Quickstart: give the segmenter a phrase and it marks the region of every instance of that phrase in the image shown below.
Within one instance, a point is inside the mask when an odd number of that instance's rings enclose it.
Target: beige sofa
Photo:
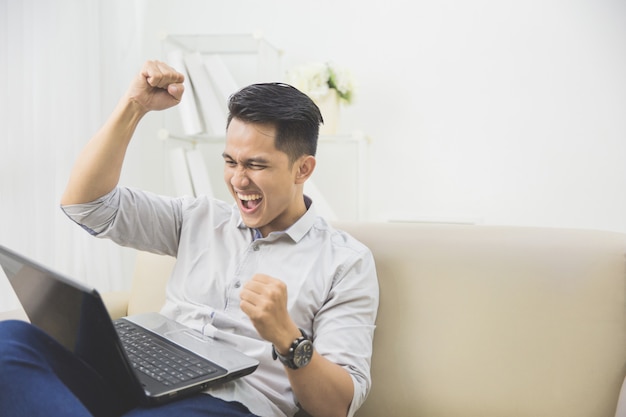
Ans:
[[[357,415],[361,417],[403,416],[426,417],[606,417],[615,415],[621,385],[626,373],[626,234],[594,231],[482,226],[354,223],[339,225],[370,247],[376,260],[381,292],[372,368],[373,386],[370,396]],[[107,294],[107,304],[113,316],[158,309],[163,301],[163,287],[174,260],[141,253],[139,257],[131,293]]]

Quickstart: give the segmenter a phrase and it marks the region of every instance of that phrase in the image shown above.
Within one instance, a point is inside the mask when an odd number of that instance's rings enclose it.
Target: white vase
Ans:
[[[339,114],[340,108],[339,97],[335,89],[330,89],[327,94],[321,97],[314,99],[314,101],[319,108],[321,112],[324,122],[320,127],[320,134],[325,135],[332,135],[337,133],[339,122]]]

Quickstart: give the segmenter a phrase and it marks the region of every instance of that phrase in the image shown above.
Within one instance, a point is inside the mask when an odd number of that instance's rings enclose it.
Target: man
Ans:
[[[306,95],[286,84],[258,84],[247,87],[231,96],[224,153],[224,180],[237,205],[202,197],[169,198],[117,186],[125,153],[139,120],[150,111],[176,106],[183,93],[183,76],[162,62],[150,61],[145,64],[110,117],[79,155],[61,202],[67,215],[91,233],[139,249],[178,257],[169,283],[162,313],[206,334],[228,340],[243,352],[260,360],[260,366],[253,374],[208,390],[207,392],[160,407],[110,411],[119,415],[183,415],[190,416],[257,415],[270,416],[293,415],[299,406],[314,416],[351,416],[364,401],[371,383],[369,372],[374,326],[378,302],[378,287],[373,259],[369,250],[348,235],[336,230],[315,214],[311,200],[303,194],[303,184],[313,174],[321,112]],[[23,400],[21,415],[37,415],[37,409],[50,410],[50,404],[76,404],[76,415],[98,415],[109,398],[98,394],[104,382],[89,388],[87,371],[72,376],[52,358],[50,367],[41,358],[24,360],[18,349],[0,344],[0,353],[49,370],[32,377],[48,382],[38,385],[38,401]],[[20,367],[11,362],[7,375],[26,380],[16,387],[0,374],[0,402],[4,405],[3,390],[7,396],[29,391],[27,366]],[[0,326],[0,339],[29,341],[23,344],[39,346],[42,336],[15,324],[7,331]],[[290,348],[310,338],[313,348],[303,361],[294,362]]]

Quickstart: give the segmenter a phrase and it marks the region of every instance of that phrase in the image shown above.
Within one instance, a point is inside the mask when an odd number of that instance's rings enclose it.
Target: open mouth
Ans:
[[[259,194],[247,194],[237,193],[237,196],[240,200],[243,207],[247,210],[251,211],[258,207],[263,197]]]

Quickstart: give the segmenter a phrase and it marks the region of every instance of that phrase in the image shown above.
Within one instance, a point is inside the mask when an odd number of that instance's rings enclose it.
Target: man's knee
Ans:
[[[32,334],[35,328],[29,323],[24,321],[18,320],[5,320],[0,322],[0,342],[9,339],[21,338],[28,335]]]
[[[32,346],[34,340],[40,331],[29,323],[17,320],[8,320],[4,321],[0,321],[0,361],[4,361],[14,357],[16,353],[23,353],[24,347],[27,346]]]

